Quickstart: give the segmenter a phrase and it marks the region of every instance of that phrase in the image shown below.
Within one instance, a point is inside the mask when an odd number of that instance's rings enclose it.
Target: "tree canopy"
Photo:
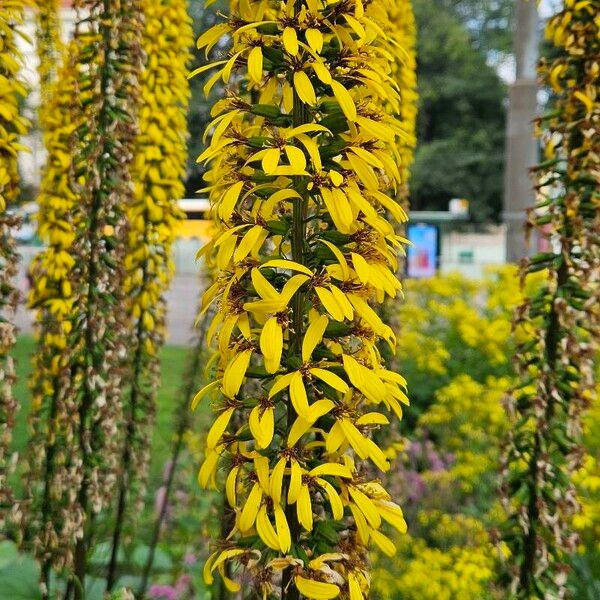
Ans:
[[[472,212],[476,219],[497,217],[501,208],[504,147],[505,87],[493,67],[488,65],[487,58],[490,47],[485,48],[482,40],[474,40],[456,11],[466,3],[447,0],[415,0],[415,11],[418,27],[418,74],[420,101],[418,123],[418,143],[413,166],[411,204],[414,209],[446,210],[448,200],[456,196],[470,199]],[[475,18],[475,7],[471,6],[471,11],[462,13],[467,20]]]

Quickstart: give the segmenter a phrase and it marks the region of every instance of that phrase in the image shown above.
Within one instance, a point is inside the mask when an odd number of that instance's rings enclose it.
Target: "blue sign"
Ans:
[[[439,230],[437,226],[423,223],[416,223],[414,224],[409,224],[407,230],[408,239],[412,242],[412,246],[408,246],[407,253],[407,273],[410,278],[428,278],[436,275],[439,252]]]

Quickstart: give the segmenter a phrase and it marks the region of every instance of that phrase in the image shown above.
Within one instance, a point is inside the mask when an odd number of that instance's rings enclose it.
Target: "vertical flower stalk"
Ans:
[[[71,562],[73,542],[81,525],[81,517],[75,505],[75,499],[69,492],[79,486],[77,450],[77,406],[67,392],[71,375],[69,338],[73,327],[72,318],[76,296],[74,244],[77,230],[77,207],[79,200],[74,181],[74,151],[76,130],[81,122],[73,92],[76,84],[75,45],[69,47],[69,58],[60,66],[56,79],[49,87],[47,104],[42,108],[44,119],[43,139],[48,158],[43,172],[38,199],[38,233],[45,246],[33,260],[30,269],[32,285],[29,298],[30,307],[36,311],[36,327],[37,341],[30,384],[32,391],[32,402],[29,415],[30,435],[27,454],[27,508],[23,525],[23,536],[26,547],[42,560],[42,580],[48,585],[51,566],[61,570]]]
[[[77,83],[82,121],[76,132],[78,142],[74,165],[80,199],[75,211],[77,227],[73,250],[76,267],[74,276],[77,285],[72,320],[73,327],[69,337],[71,375],[67,392],[76,407],[78,455],[81,484],[77,490],[77,504],[82,520],[74,555],[74,574],[72,586],[75,598],[83,597],[89,544],[93,534],[92,518],[111,502],[120,456],[118,425],[121,420],[122,363],[125,355],[124,288],[125,207],[134,199],[130,172],[133,156],[139,98],[139,75],[141,68],[141,36],[143,27],[139,2],[135,0],[80,0],[75,4],[79,16],[75,35],[79,67]]]
[[[144,17],[142,45],[146,62],[140,83],[142,103],[139,115],[139,132],[135,143],[132,175],[135,187],[133,201],[127,208],[129,226],[126,262],[125,295],[132,334],[129,349],[132,359],[130,386],[124,397],[125,436],[121,460],[111,558],[107,578],[108,590],[115,582],[117,556],[124,522],[130,523],[141,508],[150,453],[149,441],[155,412],[155,399],[160,377],[159,351],[164,341],[165,327],[165,294],[173,273],[171,250],[180,213],[177,203],[184,193],[183,178],[185,174],[187,154],[187,112],[190,94],[187,71],[194,36],[186,0],[142,0],[140,4]],[[130,512],[126,520],[128,504]]]
[[[371,439],[373,431],[400,417],[407,401],[404,378],[386,368],[376,345],[383,339],[393,348],[396,336],[372,308],[402,289],[394,274],[403,245],[390,220],[406,221],[402,208],[392,197],[402,180],[397,140],[404,132],[397,116],[402,100],[392,77],[393,65],[383,8],[370,17],[360,2],[295,1],[279,2],[239,2],[226,20],[202,34],[197,45],[208,53],[225,34],[233,39],[228,57],[197,69],[194,73],[216,68],[205,87],[207,94],[219,79],[230,86],[228,96],[213,106],[210,143],[198,160],[209,167],[205,180],[220,231],[199,254],[212,256],[220,273],[205,294],[203,309],[217,305],[208,336],[217,339],[216,378],[198,392],[192,406],[212,397],[216,417],[207,437],[205,459],[198,476],[201,486],[216,487],[221,481],[220,468],[224,468],[226,497],[235,514],[234,525],[205,564],[204,575],[209,584],[217,571],[230,591],[240,590],[240,578],[249,579],[260,595],[267,597],[279,585],[281,598],[334,598],[341,594],[356,600],[366,597],[369,589],[368,549],[372,544],[391,555],[396,548],[382,530],[388,524],[402,532],[407,529],[401,511],[378,481],[368,478],[368,463],[383,472],[390,468],[384,453]],[[253,90],[258,96],[257,104],[244,101]]]
[[[597,86],[600,50],[597,12],[592,3],[567,0],[561,11],[548,21],[546,33],[556,50],[556,58],[541,63],[541,78],[553,90],[552,111],[539,119],[539,127],[545,148],[545,161],[535,168],[536,186],[540,200],[530,214],[530,225],[545,235],[552,249],[538,254],[524,264],[521,273],[523,280],[532,272],[543,271],[547,274],[546,284],[533,296],[529,297],[516,313],[517,366],[521,381],[507,403],[512,424],[504,468],[504,489],[509,516],[504,533],[504,540],[510,552],[507,584],[516,598],[564,597],[566,592],[567,558],[576,549],[576,537],[570,526],[571,517],[578,508],[572,477],[582,457],[580,416],[593,394],[593,360],[599,333],[600,218],[598,189],[600,105]]]
[[[117,420],[120,414],[121,365],[123,361],[122,281],[122,250],[125,240],[123,207],[133,195],[128,168],[132,158],[140,52],[141,26],[138,3],[115,0],[82,0],[76,4],[78,23],[71,54],[73,62],[65,63],[51,95],[55,110],[44,137],[51,156],[43,177],[40,201],[40,233],[49,243],[34,263],[35,284],[30,301],[38,310],[40,342],[35,360],[40,375],[34,383],[33,445],[41,446],[30,459],[30,507],[25,531],[42,562],[43,592],[49,598],[50,568],[72,572],[65,598],[81,598],[84,593],[86,556],[92,532],[92,518],[108,503],[116,476],[118,456]]]
[[[18,153],[26,149],[19,142],[19,137],[27,132],[30,123],[20,114],[19,100],[26,96],[26,89],[18,77],[22,58],[16,44],[18,29],[23,26],[24,9],[28,2],[15,1],[0,6],[0,216],[0,527],[4,525],[5,516],[11,505],[11,494],[7,479],[10,471],[10,448],[15,418],[19,405],[11,390],[14,379],[14,367],[10,352],[15,342],[15,328],[13,320],[19,294],[14,285],[13,280],[18,271],[18,260],[12,231],[17,225],[17,220],[7,213],[7,208],[18,196],[19,177],[17,161]]]

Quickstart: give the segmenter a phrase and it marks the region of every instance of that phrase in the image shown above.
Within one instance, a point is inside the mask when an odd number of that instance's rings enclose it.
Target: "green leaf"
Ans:
[[[172,558],[164,551],[157,547],[155,553],[153,563],[153,570],[158,570],[167,571],[173,568]],[[145,566],[150,550],[149,546],[143,545],[135,547],[131,559],[133,565],[141,569]]]
[[[38,584],[40,574],[38,565],[33,558],[27,555],[17,555],[13,560],[9,560],[10,549],[6,546],[3,550],[4,565],[0,570],[0,597],[12,600],[36,600],[41,599],[41,593]]]

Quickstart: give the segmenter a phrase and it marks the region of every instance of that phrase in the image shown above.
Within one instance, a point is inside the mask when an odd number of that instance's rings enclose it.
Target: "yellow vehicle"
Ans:
[[[177,227],[176,234],[177,238],[189,240],[196,239],[203,242],[208,241],[212,234],[212,230],[213,226],[209,216],[210,205],[208,199],[181,199],[178,203],[179,208],[185,213],[185,219],[180,221]]]

